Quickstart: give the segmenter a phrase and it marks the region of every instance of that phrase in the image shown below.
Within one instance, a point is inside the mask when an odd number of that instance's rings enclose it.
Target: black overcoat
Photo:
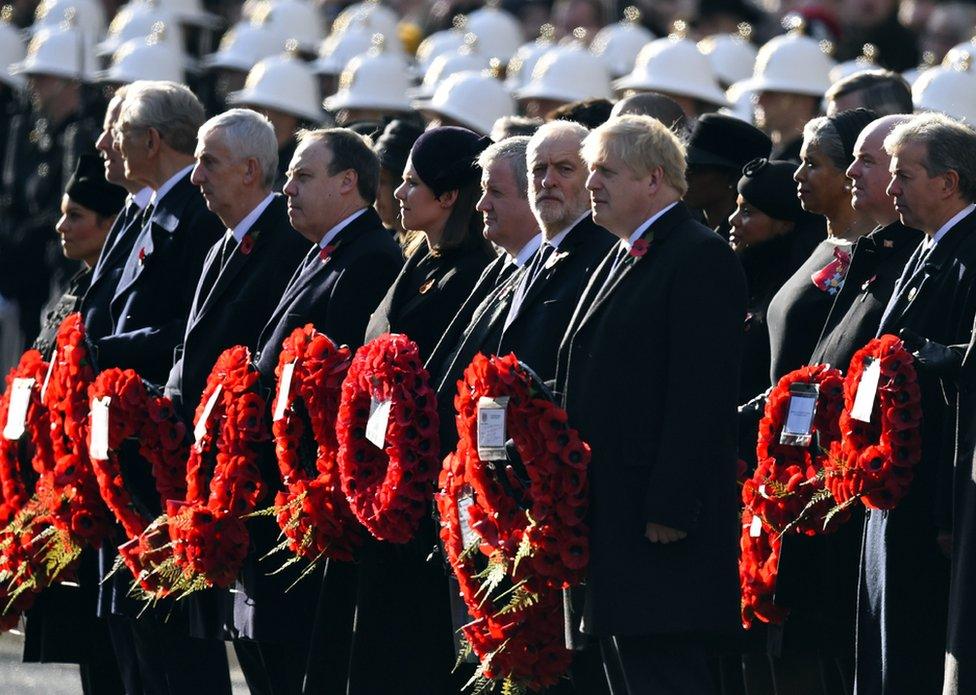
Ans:
[[[618,272],[606,282],[616,252],[609,254],[594,274],[573,317],[559,353],[556,388],[563,393],[571,424],[592,447],[590,470],[590,556],[583,621],[584,631],[599,635],[723,634],[733,633],[739,624],[738,537],[735,443],[736,403],[746,290],[742,269],[725,241],[693,219],[680,202],[651,225],[644,237],[650,242],[644,256],[626,255]],[[687,531],[688,537],[671,545],[651,544],[644,535],[648,521]]]

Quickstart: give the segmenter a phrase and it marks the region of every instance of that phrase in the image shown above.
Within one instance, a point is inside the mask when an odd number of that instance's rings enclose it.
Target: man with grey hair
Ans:
[[[724,239],[694,220],[681,199],[685,192],[685,149],[673,132],[649,116],[617,116],[594,130],[582,143],[594,220],[620,239],[594,272],[578,303],[559,351],[556,384],[571,423],[591,446],[589,562],[581,629],[598,639],[610,691],[639,695],[664,692],[707,694],[717,692],[706,661],[707,646],[719,635],[735,633],[739,622],[736,469],[736,411],[746,290],[740,263]]]
[[[529,141],[527,135],[504,139],[481,152],[478,161],[482,174],[481,181],[482,195],[475,206],[484,218],[486,238],[504,251],[485,268],[470,294],[440,339],[426,365],[437,394],[441,412],[442,450],[452,449],[457,437],[453,413],[453,399],[447,395],[456,389],[456,382],[475,354],[483,348],[494,354],[496,346],[486,346],[493,322],[497,322],[501,304],[510,299],[514,286],[511,278],[526,266],[540,245],[542,237],[527,199],[526,147]]]
[[[231,109],[207,121],[199,129],[191,182],[199,188],[208,207],[227,227],[222,239],[210,247],[191,307],[182,344],[165,389],[190,422],[209,373],[221,352],[235,345],[253,345],[276,305],[290,276],[311,245],[289,225],[285,196],[271,192],[277,173],[278,149],[273,127],[266,117],[247,109]],[[304,605],[315,599],[306,583],[287,593],[288,588],[298,577],[297,568],[270,576],[270,569],[257,561],[275,547],[280,530],[273,517],[258,517],[247,522],[251,543],[232,597],[233,615],[226,621],[233,626],[234,648],[252,693],[298,693],[308,647],[308,634],[300,629],[300,616],[308,610]],[[270,449],[260,470],[277,470]],[[264,482],[272,491],[280,485],[277,475]]]
[[[885,151],[891,156],[889,191],[902,222],[923,232],[925,236],[905,266],[880,321],[876,335],[898,333],[916,353],[922,417],[920,462],[914,467],[910,490],[893,510],[868,510],[862,553],[858,608],[856,686],[859,695],[942,692],[949,589],[949,532],[951,528],[951,484],[955,452],[949,432],[957,420],[954,378],[959,362],[932,358],[937,345],[967,344],[971,339],[976,302],[976,133],[970,127],[940,114],[923,114],[896,127],[884,140]]]
[[[173,349],[181,342],[205,256],[224,229],[219,219],[207,210],[202,196],[190,181],[197,131],[204,120],[203,106],[187,87],[169,82],[135,82],[128,88],[114,135],[114,146],[123,159],[125,178],[154,189],[141,228],[121,274],[111,305],[113,333],[95,342],[99,367],[133,368],[151,383],[165,383],[173,359]]]
[[[108,336],[91,338],[94,359],[99,368],[132,368],[151,383],[164,384],[173,361],[174,350],[182,341],[204,260],[211,246],[220,238],[224,225],[207,209],[203,198],[190,181],[198,129],[204,120],[203,106],[187,87],[169,82],[136,82],[128,87],[113,134],[113,146],[122,158],[125,178],[154,190],[144,214],[142,225],[123,268],[110,305],[112,331]],[[135,645],[135,663],[121,664],[123,672],[140,681],[145,692],[188,692],[231,693],[225,650],[215,624],[206,623],[201,616],[213,613],[217,607],[203,602],[220,598],[216,595],[190,599],[171,611],[142,611],[142,606],[127,596],[128,583],[116,572],[102,590],[111,592],[111,612],[126,619],[130,633],[128,643]],[[159,499],[151,478],[127,479],[127,485],[134,497],[152,513],[159,513]],[[113,641],[119,636],[113,627]]]

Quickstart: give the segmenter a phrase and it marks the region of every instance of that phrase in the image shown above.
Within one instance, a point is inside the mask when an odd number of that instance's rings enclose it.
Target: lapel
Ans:
[[[903,282],[899,282],[897,298],[892,310],[879,328],[880,336],[886,327],[903,319],[921,295],[927,294],[924,289],[936,282],[947,266],[952,267],[958,246],[970,233],[976,219],[976,211],[964,218],[946,233],[931,252],[920,268]],[[922,249],[921,243],[907,263],[905,268],[910,268],[916,261]]]
[[[151,221],[140,230],[127,260],[122,277],[130,278],[116,289],[115,297],[120,296],[136,283],[143,273],[153,262],[152,256],[166,246],[179,226],[180,217],[190,196],[197,189],[190,182],[190,174],[187,174],[158,202]]]
[[[625,277],[640,263],[646,263],[658,253],[661,245],[666,242],[668,237],[675,227],[690,219],[690,213],[680,200],[676,205],[652,224],[640,238],[648,242],[647,249],[643,255],[637,256],[629,254],[620,262],[620,266],[609,281],[595,287],[591,285],[590,289],[596,292],[592,302],[580,319],[579,328],[581,328],[601,310]],[[614,246],[610,255],[604,260],[603,277],[609,272],[609,264],[619,246]]]
[[[370,207],[367,211],[338,233],[332,243],[333,251],[326,259],[314,259],[311,264],[300,263],[284,292],[272,317],[268,324],[276,323],[287,310],[289,306],[299,294],[307,288],[312,282],[331,270],[355,242],[357,235],[380,223],[375,212]],[[313,249],[317,255],[321,252],[316,244]]]
[[[407,297],[403,296],[413,270],[403,273],[404,282],[400,284],[399,277],[394,292],[394,306],[402,302],[396,315],[401,319],[423,304],[432,292],[436,292],[439,286],[454,267],[452,263],[444,263],[446,256],[440,256],[431,263],[424,274],[419,291],[414,295]],[[422,261],[431,256],[429,248],[420,259],[418,258],[415,267],[420,265]]]
[[[275,234],[275,223],[283,212],[284,198],[278,194],[253,224],[241,242],[236,243],[224,268],[219,274],[208,294],[202,301],[192,323],[188,328],[187,333],[215,306],[220,298],[227,290],[241,271],[253,257],[261,254]],[[219,264],[219,252],[213,252],[210,260]],[[245,254],[242,249],[250,245],[250,250]],[[220,241],[214,248],[219,249]]]
[[[101,278],[104,269],[120,255],[121,242],[139,217],[141,211],[133,202],[132,207],[134,211],[130,217],[120,214],[114,223],[106,239],[105,245],[92,274],[91,286],[95,285]],[[128,203],[124,212],[129,210]]]
[[[510,324],[505,329],[505,333],[518,322],[525,309],[542,291],[572,254],[576,247],[584,241],[584,236],[592,225],[591,217],[588,215],[575,225],[565,237],[557,250],[552,253],[536,280],[529,286]],[[540,249],[535,253],[541,253],[542,245]]]

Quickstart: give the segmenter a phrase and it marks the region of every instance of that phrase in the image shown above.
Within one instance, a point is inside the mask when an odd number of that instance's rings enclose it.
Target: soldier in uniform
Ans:
[[[21,331],[28,343],[39,333],[41,308],[78,266],[74,261],[66,261],[60,251],[54,231],[62,194],[82,152],[92,154],[97,125],[84,111],[84,81],[87,75],[82,37],[77,30],[69,28],[62,31],[40,33],[29,45],[27,58],[16,69],[25,75],[32,109],[11,118],[0,181],[0,294],[19,305]]]

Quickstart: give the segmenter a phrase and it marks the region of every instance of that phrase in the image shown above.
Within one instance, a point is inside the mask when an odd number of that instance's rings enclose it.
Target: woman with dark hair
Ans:
[[[26,615],[23,659],[25,663],[79,663],[83,693],[96,695],[122,693],[124,689],[104,619],[96,617],[98,590],[97,550],[86,548],[81,555],[76,582],[57,583],[44,589]],[[98,157],[82,155],[62,197],[60,218],[56,226],[65,258],[80,262],[84,265],[71,279],[65,293],[50,304],[42,315],[40,332],[33,346],[49,360],[54,350],[57,329],[64,318],[79,309],[110,228],[125,202],[126,190],[105,181],[103,162]]]
[[[409,239],[400,219],[399,202],[393,194],[402,181],[402,177],[411,148],[423,131],[420,127],[407,120],[401,119],[394,119],[384,127],[380,135],[376,138],[373,150],[380,162],[380,181],[374,206],[385,227],[393,232],[401,246],[408,246]]]
[[[747,279],[749,294],[745,324],[745,342],[740,380],[740,399],[746,399],[769,388],[770,356],[769,334],[766,318],[768,306],[774,295],[825,237],[824,218],[804,212],[795,193],[793,174],[796,166],[791,162],[757,159],[745,166],[737,187],[737,208],[728,220],[731,227],[730,244],[741,260]]]
[[[404,333],[417,343],[425,361],[494,254],[482,233],[481,215],[474,210],[480,194],[480,171],[476,163],[478,154],[491,142],[466,129],[442,126],[423,133],[413,146],[403,174],[403,182],[396,190],[403,226],[419,233],[407,251],[409,257],[405,266],[371,318],[365,337],[366,342],[386,332]],[[390,691],[391,682],[402,695],[441,695],[453,692],[451,673],[455,660],[447,574],[437,547],[437,532],[431,515],[425,515],[412,541],[401,545],[370,540],[360,550],[355,629],[349,670],[348,695],[367,695]]]
[[[401,219],[404,228],[418,233],[406,249],[408,259],[401,272],[370,319],[365,336],[366,343],[385,332],[404,333],[418,344],[422,360],[427,358],[450,321],[473,287],[483,269],[495,255],[490,243],[484,238],[482,218],[475,205],[480,195],[480,170],[475,163],[478,155],[491,142],[464,128],[448,126],[428,130],[414,143],[395,196],[400,201]]]

